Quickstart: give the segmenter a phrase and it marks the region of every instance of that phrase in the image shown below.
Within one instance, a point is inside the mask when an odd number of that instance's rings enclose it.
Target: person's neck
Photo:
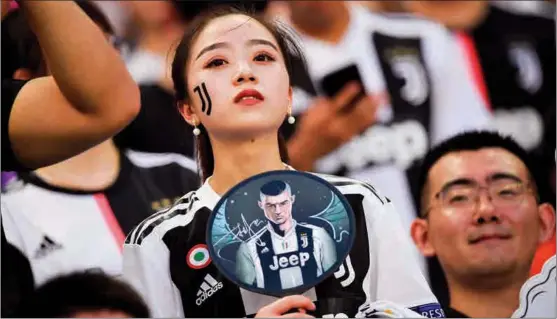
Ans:
[[[120,171],[120,154],[111,139],[100,144],[78,155],[57,164],[36,170],[35,173],[43,180],[51,185],[72,190],[89,191],[97,191],[105,189],[111,186],[116,180]]]
[[[138,40],[138,44],[137,45],[140,50],[149,52],[166,57],[169,53],[172,47],[177,41],[183,33],[185,25],[177,22],[174,22],[156,27],[143,29]]]
[[[445,3],[430,3],[426,1],[415,1],[417,2],[407,4],[415,7],[415,13],[428,17],[444,25],[449,29],[456,31],[471,31],[480,25],[486,18],[490,9],[489,1],[452,1]]]
[[[327,26],[313,26],[307,23],[302,19],[298,20],[296,19],[292,19],[292,23],[298,31],[308,36],[325,42],[329,42],[335,44],[341,41],[348,29],[350,24],[350,10],[346,4],[338,5],[338,15],[328,21]]]
[[[289,231],[293,226],[293,222],[290,218],[290,220],[287,220],[287,221],[280,225],[280,229],[285,233]]]
[[[209,182],[214,191],[221,196],[238,183],[252,176],[268,171],[285,169],[284,163],[282,162],[279,151],[277,133],[275,132],[266,136],[245,141],[232,140],[220,141],[213,139],[211,140],[214,158],[214,170]]]
[[[524,283],[528,279],[528,275],[519,277],[515,275],[514,277],[498,278],[476,278],[465,283],[447,278],[449,288],[450,302],[450,307],[472,318],[509,318],[519,305],[519,296],[520,290]],[[473,281],[472,285],[468,284]]]
[[[269,222],[275,233],[283,237],[284,237],[289,230],[293,227],[293,222],[294,221],[290,220],[282,224],[277,224],[270,221]]]

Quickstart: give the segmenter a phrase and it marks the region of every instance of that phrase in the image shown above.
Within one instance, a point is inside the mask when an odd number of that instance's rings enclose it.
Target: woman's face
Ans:
[[[214,19],[200,32],[191,49],[187,67],[187,76],[189,100],[189,107],[197,124],[201,122],[213,137],[228,138],[253,138],[259,135],[276,132],[287,114],[291,98],[289,79],[284,59],[277,42],[271,33],[260,23],[244,15],[236,14]],[[183,109],[188,113],[188,105]]]

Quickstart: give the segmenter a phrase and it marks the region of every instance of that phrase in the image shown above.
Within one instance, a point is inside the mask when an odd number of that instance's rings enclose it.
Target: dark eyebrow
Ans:
[[[196,60],[198,59],[204,54],[209,51],[221,48],[230,46],[228,43],[224,42],[219,42],[212,44],[202,49],[196,58]],[[261,39],[252,39],[247,41],[248,45],[266,45],[272,47],[274,50],[279,51],[277,47],[271,42],[267,40]]]
[[[271,42],[267,40],[261,39],[252,39],[248,41],[249,46],[250,45],[266,45],[271,47],[277,51],[279,51],[277,47]]]
[[[451,187],[460,185],[464,186],[477,185],[477,182],[471,179],[464,178],[460,178],[445,183],[439,192],[435,194],[435,197],[451,188]],[[510,179],[520,183],[524,182],[518,177],[514,175],[508,173],[498,172],[500,173],[495,173],[490,176],[486,179],[488,183],[504,179]]]
[[[491,182],[504,179],[510,179],[517,182],[522,183],[524,182],[518,177],[512,174],[508,173],[498,172],[500,173],[495,173],[488,177],[487,181],[490,182]]]
[[[442,193],[454,186],[457,186],[461,185],[466,186],[475,185],[477,184],[474,180],[466,178],[459,178],[445,183],[439,192],[435,194],[435,197],[437,197]]]
[[[212,44],[202,49],[196,58],[196,60],[200,58],[203,54],[209,51],[229,46],[229,44],[224,42],[218,42],[213,44]]]

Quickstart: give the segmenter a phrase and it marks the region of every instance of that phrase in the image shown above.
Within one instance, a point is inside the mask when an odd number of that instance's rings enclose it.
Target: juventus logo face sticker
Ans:
[[[193,91],[197,93],[198,94],[202,104],[201,107],[202,112],[206,113],[208,117],[209,116],[210,116],[212,108],[212,104],[211,99],[206,87],[205,82],[203,82],[200,87],[199,85],[195,87]]]
[[[317,176],[302,172],[282,170],[259,174],[240,183],[227,192],[216,205],[207,225],[207,246],[214,265],[229,279],[245,289],[259,293],[278,297],[303,292],[312,288],[329,277],[337,277],[334,273],[341,267],[353,245],[354,237],[354,218],[352,210],[345,198],[335,187]]]

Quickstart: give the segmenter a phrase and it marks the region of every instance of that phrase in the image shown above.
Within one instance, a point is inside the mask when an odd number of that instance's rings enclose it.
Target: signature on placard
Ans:
[[[217,252],[218,256],[222,258],[220,251],[230,244],[237,242],[244,242],[249,240],[255,236],[261,229],[263,227],[259,227],[265,222],[260,219],[256,219],[248,223],[243,214],[241,214],[241,222],[236,223],[236,225],[226,225],[227,232],[223,235],[213,245],[218,247],[218,245],[223,241],[227,241],[223,243],[223,245]]]
[[[261,229],[257,228],[257,227],[264,223],[260,219],[256,219],[248,223],[242,213],[241,216],[241,222],[238,222],[235,226],[231,228],[230,232],[234,238],[240,241],[248,241]]]

